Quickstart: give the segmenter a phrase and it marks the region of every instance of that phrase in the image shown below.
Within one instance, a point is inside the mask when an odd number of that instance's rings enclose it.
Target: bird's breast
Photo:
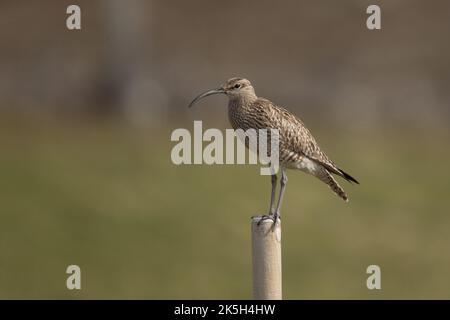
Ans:
[[[247,130],[251,128],[252,128],[250,114],[249,116],[248,111],[237,103],[230,101],[228,109],[228,115],[230,123],[234,130],[239,129]]]

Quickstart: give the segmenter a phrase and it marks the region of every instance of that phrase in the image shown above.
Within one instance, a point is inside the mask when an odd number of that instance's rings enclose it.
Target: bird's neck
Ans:
[[[247,96],[242,96],[230,98],[228,106],[228,112],[229,120],[231,124],[234,129],[238,129],[240,128],[246,130],[248,129],[248,124],[245,120],[249,114],[252,114],[252,109],[253,103],[257,100],[257,96],[251,96],[245,95]]]
[[[230,99],[229,103],[230,107],[238,107],[245,108],[251,106],[252,103],[257,100],[257,96],[254,94],[244,94],[246,95],[241,95],[234,97],[230,98]]]

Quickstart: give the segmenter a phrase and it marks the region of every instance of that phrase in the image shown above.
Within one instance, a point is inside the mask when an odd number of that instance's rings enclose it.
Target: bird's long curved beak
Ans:
[[[193,101],[189,104],[188,108],[191,108],[196,102],[205,97],[216,94],[225,94],[225,92],[223,88],[219,88],[215,89],[209,90],[200,94],[192,100]]]

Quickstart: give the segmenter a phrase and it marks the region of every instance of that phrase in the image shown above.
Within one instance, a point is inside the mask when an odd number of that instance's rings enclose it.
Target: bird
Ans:
[[[241,129],[245,131],[249,129],[267,129],[277,129],[279,137],[279,160],[281,172],[280,183],[280,190],[276,206],[275,201],[277,178],[277,173],[271,174],[271,192],[269,213],[262,216],[260,222],[266,219],[271,219],[275,225],[281,217],[280,211],[288,180],[286,170],[291,169],[299,170],[308,174],[312,175],[328,185],[335,194],[348,203],[348,196],[332,175],[338,176],[351,183],[360,184],[357,180],[336,165],[321,149],[311,133],[304,124],[301,119],[286,109],[264,98],[257,96],[253,86],[249,80],[239,77],[233,77],[217,88],[206,91],[196,96],[188,106],[190,108],[200,100],[208,96],[219,94],[225,94],[228,98],[228,118],[234,130]]]

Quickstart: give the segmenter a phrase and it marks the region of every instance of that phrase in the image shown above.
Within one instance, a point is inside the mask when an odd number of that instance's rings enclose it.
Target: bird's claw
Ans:
[[[258,226],[260,225],[262,221],[267,220],[269,219],[273,221],[274,225],[275,226],[277,222],[280,217],[280,215],[276,213],[274,214],[270,213],[266,215],[262,215],[260,219],[257,224]]]

